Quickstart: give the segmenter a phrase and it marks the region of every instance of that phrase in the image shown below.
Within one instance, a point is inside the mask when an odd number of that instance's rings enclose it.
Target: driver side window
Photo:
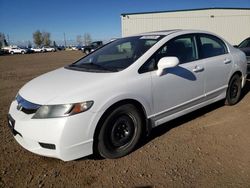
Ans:
[[[149,72],[150,71],[157,70],[157,64],[161,58],[166,57],[174,56],[178,58],[181,64],[196,60],[197,60],[197,53],[195,45],[195,36],[193,35],[183,35],[170,40],[159,49],[156,53],[151,56],[143,66],[139,69],[139,73]]]

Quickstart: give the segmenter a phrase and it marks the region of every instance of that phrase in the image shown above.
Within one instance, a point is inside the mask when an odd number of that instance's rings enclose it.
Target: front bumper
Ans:
[[[83,157],[89,155],[93,153],[93,124],[95,124],[94,113],[88,111],[75,115],[67,117],[58,118],[42,119],[32,119],[33,114],[27,114],[21,111],[17,110],[17,101],[13,101],[10,107],[8,121],[10,127],[17,142],[26,149],[34,153],[45,156],[57,158],[66,161],[72,160]]]

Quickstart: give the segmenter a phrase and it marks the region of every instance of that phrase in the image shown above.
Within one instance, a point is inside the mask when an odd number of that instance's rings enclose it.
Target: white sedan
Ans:
[[[57,50],[55,48],[51,47],[42,47],[42,51],[45,52],[55,52]]]
[[[65,161],[72,160],[95,153],[99,154],[105,158],[117,158],[127,155],[135,149],[143,133],[147,132],[161,124],[220,100],[225,100],[226,105],[234,105],[240,100],[241,90],[245,84],[247,62],[244,53],[233,47],[227,42],[218,36],[208,32],[189,30],[172,30],[167,31],[147,33],[118,39],[93,52],[72,64],[37,77],[22,87],[10,107],[8,118],[9,125],[18,143],[28,150],[40,155],[58,158]]]
[[[41,48],[32,48],[30,49],[34,52],[43,52],[43,49]]]

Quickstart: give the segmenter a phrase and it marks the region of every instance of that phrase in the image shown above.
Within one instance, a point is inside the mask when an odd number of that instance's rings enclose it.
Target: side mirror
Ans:
[[[176,67],[179,63],[179,59],[176,57],[164,57],[160,59],[157,66],[158,67],[157,74],[159,76],[163,73],[164,69]]]

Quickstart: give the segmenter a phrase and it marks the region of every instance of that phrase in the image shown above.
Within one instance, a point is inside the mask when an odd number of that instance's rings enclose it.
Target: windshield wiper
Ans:
[[[78,70],[83,69],[87,71],[91,71],[91,72],[96,71],[100,72],[98,71],[113,72],[118,72],[119,70],[115,68],[111,67],[105,67],[105,66],[93,63],[90,63],[76,64],[77,63],[66,66],[70,69]]]
[[[93,63],[88,63],[90,64],[104,70],[115,72],[119,71],[118,70],[114,68],[108,67],[106,67],[102,65]]]
[[[98,64],[92,63],[84,63],[79,65],[75,64],[71,64],[70,67],[74,67],[87,69],[96,70],[102,70],[114,72],[118,72],[118,70],[114,68],[106,67]]]

